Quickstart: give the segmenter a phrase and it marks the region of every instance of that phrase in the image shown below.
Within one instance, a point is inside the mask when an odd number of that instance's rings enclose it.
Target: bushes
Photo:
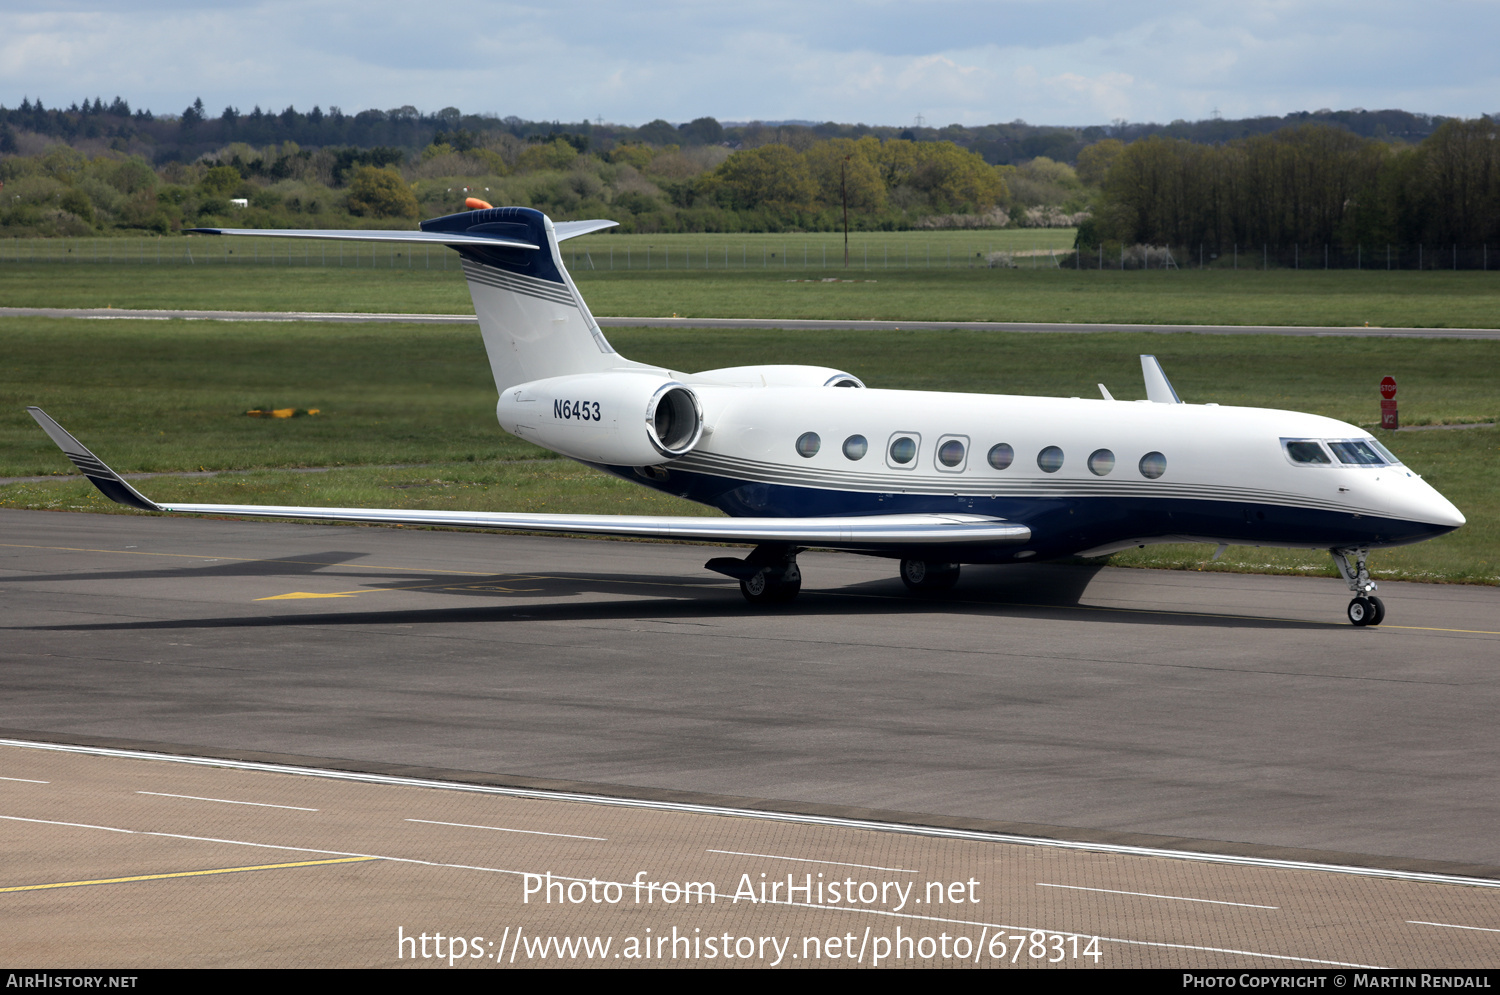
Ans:
[[[362,217],[416,217],[419,213],[418,203],[411,189],[397,172],[390,169],[382,169],[371,166],[360,166],[355,170],[347,201],[351,214]]]

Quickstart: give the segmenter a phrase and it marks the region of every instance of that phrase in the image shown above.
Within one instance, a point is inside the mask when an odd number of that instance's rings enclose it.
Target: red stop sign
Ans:
[[[1381,382],[1380,386],[1380,390],[1382,397],[1388,400],[1393,399],[1397,392],[1397,387],[1395,379],[1390,376],[1385,376]]]

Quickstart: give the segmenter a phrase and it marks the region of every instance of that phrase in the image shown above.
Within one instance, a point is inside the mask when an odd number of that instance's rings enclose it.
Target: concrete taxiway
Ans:
[[[1121,848],[1039,845],[966,833],[764,816],[694,805],[626,803],[394,777],[341,775],[186,757],[167,758],[0,742],[0,843],[6,854],[0,897],[7,910],[0,962],[31,967],[521,967],[560,966],[1191,967],[1228,970],[1484,967],[1493,963],[1494,883],[1398,879],[1253,861],[1181,859]]]
[[[1161,843],[1260,855],[1321,850],[1332,860],[1486,876],[1500,865],[1500,751],[1494,746],[1500,589],[1386,583],[1387,624],[1355,630],[1341,618],[1348,592],[1334,579],[1038,566],[970,570],[949,600],[908,598],[889,561],[834,554],[803,554],[804,595],[774,611],[746,606],[733,583],[701,569],[713,550],[677,545],[139,516],[0,511],[0,595],[4,665],[0,736],[246,757],[289,755],[378,772],[484,776],[493,782],[741,804],[1150,845]]]
[[[1271,335],[1305,337],[1374,337],[1500,339],[1500,329],[1339,326],[1180,325],[1092,323],[891,321],[879,320],[640,317],[595,317],[601,327],[699,328],[714,329],[780,329],[810,331],[849,330],[886,331],[898,330],[933,331],[960,330],[1033,333],[1189,333],[1223,335]],[[477,324],[473,314],[434,314],[137,309],[0,307],[0,317],[36,317],[141,320],[304,321],[347,323]]]

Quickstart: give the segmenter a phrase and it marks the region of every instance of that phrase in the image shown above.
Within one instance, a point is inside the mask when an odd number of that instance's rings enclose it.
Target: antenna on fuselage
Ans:
[[[1144,354],[1140,357],[1148,400],[1155,403],[1179,404],[1183,403],[1167,378],[1156,356]]]

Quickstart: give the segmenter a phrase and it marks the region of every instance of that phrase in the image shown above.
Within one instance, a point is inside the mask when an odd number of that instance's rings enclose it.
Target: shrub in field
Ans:
[[[348,206],[351,213],[363,217],[416,217],[419,213],[419,207],[415,195],[398,173],[389,169],[380,169],[370,166],[360,166],[355,172],[348,197]]]

